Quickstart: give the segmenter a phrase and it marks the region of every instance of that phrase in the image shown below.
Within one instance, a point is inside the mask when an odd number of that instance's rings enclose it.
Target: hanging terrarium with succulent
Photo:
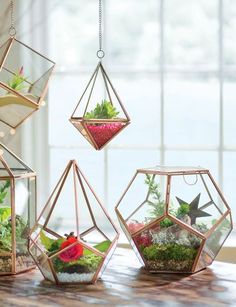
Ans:
[[[49,80],[55,65],[55,63],[22,42],[16,39],[16,30],[14,26],[13,12],[14,6],[13,0],[11,2],[11,26],[9,30],[10,38],[5,43],[0,46],[0,121],[14,129],[18,127],[23,122],[33,113],[39,109],[44,102]]]
[[[6,147],[0,143],[0,275],[17,274],[31,269],[35,267],[35,265],[28,251],[28,237],[30,229],[34,224],[36,219],[36,173],[32,170]]]
[[[231,211],[225,199],[208,170],[198,167],[189,168],[159,167],[147,169],[139,169],[131,181],[121,199],[116,207],[116,211],[120,224],[137,255],[140,261],[148,271],[153,272],[190,273],[199,271],[212,263],[232,229]]]
[[[102,49],[102,1],[99,0],[99,49],[97,53],[99,60],[99,62],[86,87],[70,119],[71,123],[75,126],[86,139],[96,150],[100,150],[128,125],[130,123],[130,119],[104,67],[102,63],[102,58],[106,55]]]
[[[113,223],[78,166],[76,162],[72,160],[68,164],[53,192],[38,219],[31,232],[30,237],[29,251],[43,275],[46,279],[57,284],[80,283],[95,283],[102,274],[114,251],[118,240],[119,235],[117,230]]]

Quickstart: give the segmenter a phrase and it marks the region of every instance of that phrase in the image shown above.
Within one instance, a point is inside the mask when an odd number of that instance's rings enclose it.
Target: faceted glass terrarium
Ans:
[[[17,274],[36,267],[28,251],[28,237],[30,229],[35,223],[36,217],[36,174],[23,162],[9,150],[5,146],[0,143],[0,275]]]
[[[115,249],[119,235],[113,223],[82,173],[75,161],[70,161],[38,219],[30,235],[30,245],[29,250],[37,265],[46,279],[58,284],[71,283],[94,283],[100,277]]]
[[[81,97],[77,106],[70,119],[71,123],[75,126],[86,139],[96,150],[100,150],[128,125],[130,121],[129,117],[122,103],[109,78],[101,62],[99,62]]]
[[[116,211],[120,224],[132,246],[140,261],[148,271],[153,272],[188,273],[193,273],[202,269],[211,264],[215,258],[224,242],[232,230],[232,222],[230,209],[222,194],[211,175],[209,170],[198,167],[156,167],[148,169],[139,169],[129,184],[116,207]]]
[[[10,37],[0,48],[0,120],[12,128],[16,128],[27,118],[34,112],[39,109],[39,108],[42,103],[46,93],[48,82],[54,68],[55,63],[13,37]]]

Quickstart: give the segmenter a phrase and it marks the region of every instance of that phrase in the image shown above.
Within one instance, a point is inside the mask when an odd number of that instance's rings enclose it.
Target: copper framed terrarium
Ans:
[[[37,111],[44,102],[49,80],[55,65],[55,63],[49,59],[28,46],[20,41],[14,36],[11,36],[5,43],[0,46],[0,121],[15,129],[34,112]]]
[[[143,169],[138,169],[118,203],[115,209],[121,226],[140,261],[148,271],[153,272],[182,273],[193,273],[203,269],[212,263],[232,229],[232,221],[230,208],[216,183],[208,170],[200,167],[158,167]]]
[[[79,131],[84,137],[96,150],[100,150],[106,145],[130,123],[130,119],[127,112],[118,95],[102,63],[105,53],[102,47],[102,13],[103,11],[102,0],[99,0],[99,11],[98,9],[99,16],[99,48],[97,52],[97,56],[99,60],[98,64],[87,85],[70,119],[70,121]]]
[[[100,150],[128,125],[130,123],[130,119],[121,101],[108,76],[100,60],[82,95],[70,119],[71,123],[75,126],[86,139],[96,150]]]
[[[36,267],[28,251],[28,237],[30,229],[35,223],[36,217],[36,173],[30,168],[13,153],[0,142],[0,275],[18,274]]]
[[[119,235],[116,228],[75,161],[71,160],[68,164],[50,197],[38,219],[30,234],[30,240],[29,251],[46,280],[52,281],[57,284],[83,283],[94,283],[102,274],[115,249]]]

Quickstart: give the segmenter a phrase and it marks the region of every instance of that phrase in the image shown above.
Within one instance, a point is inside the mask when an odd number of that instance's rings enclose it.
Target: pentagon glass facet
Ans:
[[[21,42],[14,37],[10,37],[0,48],[0,121],[13,128],[16,128],[33,113],[38,110],[42,103],[46,94],[49,80],[55,65],[55,63]]]
[[[119,235],[117,230],[75,161],[71,160],[68,164],[53,192],[44,208],[31,232],[29,250],[35,262],[45,278],[57,284],[78,283],[95,283],[102,273],[115,249]]]
[[[28,237],[30,230],[35,223],[36,219],[36,175],[32,169],[31,169],[0,142],[0,275],[17,274],[31,269],[35,267],[35,265],[28,251]]]
[[[225,199],[210,173],[209,170],[198,167],[163,167],[158,167],[147,169],[138,169],[118,203],[115,210],[122,228],[141,263],[149,272],[186,273],[193,273],[205,268],[212,263],[232,229],[231,211]]]
[[[96,150],[100,150],[107,144],[130,123],[129,117],[103,66],[101,62],[99,62],[82,95],[70,119],[71,123],[76,127],[85,138]],[[109,105],[108,110],[101,106],[105,100]],[[115,113],[109,112],[111,108],[115,108]]]

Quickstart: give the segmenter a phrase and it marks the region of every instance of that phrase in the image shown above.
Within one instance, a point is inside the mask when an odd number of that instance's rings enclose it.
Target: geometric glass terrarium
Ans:
[[[10,37],[0,48],[0,121],[13,128],[17,128],[24,120],[28,118],[31,114],[39,109],[45,97],[48,85],[48,82],[54,68],[55,63],[26,45],[19,41],[14,37]]]
[[[129,117],[121,101],[108,76],[100,60],[82,95],[70,119],[71,123],[76,127],[85,138],[96,150],[100,150],[107,144],[130,123]]]
[[[57,284],[80,283],[94,283],[102,274],[115,249],[119,235],[117,230],[110,218],[97,197],[75,161],[71,160],[68,164],[38,219],[30,234],[30,240],[29,251],[43,275],[45,279],[53,282]]]
[[[0,142],[0,275],[18,274],[36,267],[28,251],[28,237],[30,229],[34,224],[36,219],[36,173],[31,169],[14,154],[2,144]]]
[[[203,269],[212,263],[232,229],[232,221],[230,209],[225,199],[210,173],[209,170],[198,167],[168,167],[156,166],[158,167],[143,169],[138,169],[118,203],[115,209],[121,226],[140,261],[148,271],[153,272],[182,273],[193,273]]]

